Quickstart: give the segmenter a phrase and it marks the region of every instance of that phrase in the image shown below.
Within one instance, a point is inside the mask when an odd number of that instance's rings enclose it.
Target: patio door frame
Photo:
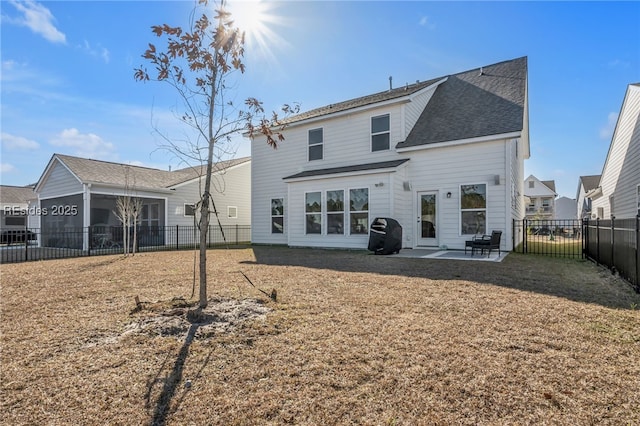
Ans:
[[[416,247],[439,247],[439,228],[438,224],[439,220],[439,191],[437,190],[416,191],[416,208],[415,212],[416,216]],[[433,195],[435,203],[435,220],[432,224],[435,231],[435,238],[422,238],[422,232],[423,227],[422,222],[423,215],[422,208],[422,195]]]

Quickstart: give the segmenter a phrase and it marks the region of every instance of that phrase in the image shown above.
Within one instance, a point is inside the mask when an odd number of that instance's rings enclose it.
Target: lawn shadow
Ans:
[[[178,353],[173,366],[171,370],[167,376],[163,378],[161,376],[171,355],[167,355],[154,378],[147,383],[147,392],[145,396],[145,405],[149,410],[153,404],[152,399],[153,388],[159,383],[163,383],[162,389],[156,400],[150,425],[155,426],[162,426],[167,424],[167,419],[171,412],[177,411],[192,385],[201,375],[203,370],[210,362],[213,351],[213,348],[207,356],[202,365],[194,377],[183,384],[183,389],[179,397],[176,396],[183,381],[183,373],[191,345],[195,339],[198,329],[208,321],[206,316],[196,313],[194,319],[189,319],[192,323],[188,331],[184,341]]]
[[[253,251],[256,261],[242,263],[255,264],[292,266],[359,273],[366,272],[387,275],[395,275],[436,280],[460,280],[495,285],[503,287],[553,296],[584,303],[592,303],[611,308],[622,309],[629,309],[640,304],[640,295],[636,294],[626,281],[611,276],[610,272],[588,261],[577,259],[556,258],[536,255],[510,254],[501,262],[480,262],[431,258],[417,258],[376,256],[365,250],[320,249],[308,248],[291,248],[280,246],[253,246]]]

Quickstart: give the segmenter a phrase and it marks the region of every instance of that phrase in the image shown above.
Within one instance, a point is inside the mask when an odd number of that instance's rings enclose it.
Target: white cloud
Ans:
[[[608,140],[612,138],[615,127],[617,123],[619,113],[614,112],[610,112],[608,116],[607,124],[603,126],[600,130],[599,134],[601,139]]]
[[[91,133],[83,134],[74,128],[63,130],[59,135],[50,141],[50,144],[57,147],[70,148],[73,155],[96,159],[111,159],[115,158],[115,146],[111,143],[105,141],[97,135]]]
[[[14,24],[28,27],[35,33],[54,43],[66,43],[66,36],[56,28],[54,24],[55,18],[49,10],[41,4],[31,0],[22,1],[10,0],[10,2],[17,10],[23,14],[20,18],[8,18],[7,20]]]
[[[16,169],[13,165],[6,163],[0,163],[0,173],[2,174],[14,172]]]
[[[0,141],[3,147],[9,150],[35,150],[39,148],[39,144],[32,140],[23,137],[12,135],[8,133],[0,133]]]
[[[420,20],[419,21],[419,25],[427,28],[431,30],[435,29],[435,24],[432,23],[428,17],[429,16],[422,16]]]
[[[83,44],[78,46],[81,49],[90,55],[94,57],[101,58],[105,63],[109,63],[110,58],[110,54],[109,50],[99,45],[95,47],[91,46],[91,45],[86,39]]]

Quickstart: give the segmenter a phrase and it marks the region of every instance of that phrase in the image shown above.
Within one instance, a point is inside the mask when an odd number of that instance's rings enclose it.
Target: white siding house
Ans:
[[[171,229],[177,225],[194,226],[194,207],[200,198],[204,167],[191,168],[169,171],[76,157],[54,153],[35,187],[40,214],[37,226],[41,231],[41,244],[51,246],[62,244],[68,247],[87,249],[90,245],[89,233],[80,231],[90,227],[101,233],[121,225],[117,215],[116,198],[125,195],[142,199],[142,207],[139,224],[141,228],[140,243],[144,243],[145,239],[154,244],[164,244]],[[251,204],[250,187],[251,162],[249,157],[216,163],[212,180],[212,197],[217,218],[212,216],[211,225],[250,225]],[[76,238],[69,242],[69,234],[77,232]]]
[[[580,176],[579,183],[576,195],[577,207],[577,217],[580,219],[591,219],[593,213],[593,218],[595,218],[595,212],[592,212],[592,200],[585,195],[596,188],[599,186],[601,175],[591,175],[589,176]]]
[[[592,201],[592,212],[600,219],[607,219],[613,216],[620,218],[630,218],[640,214],[640,84],[630,84],[627,89],[603,169],[598,187],[586,194]]]
[[[546,181],[542,181],[531,174],[524,182],[524,195],[528,198],[528,203],[526,207],[526,217],[532,219],[541,219],[548,220],[555,219],[555,199],[558,195],[555,191],[555,181],[551,180]]]
[[[33,228],[36,226],[35,221],[35,209],[31,208],[36,198],[36,195],[33,190],[33,186],[26,186],[20,187],[16,186],[0,185],[0,235],[2,235],[2,239],[0,239],[0,243],[7,242],[11,239],[6,236],[8,232],[15,232],[17,231],[24,232],[26,228]]]
[[[403,226],[403,248],[442,247],[461,249],[472,236],[498,230],[503,231],[502,250],[512,250],[512,219],[523,219],[523,162],[529,155],[527,75],[527,58],[520,58],[329,105],[300,114],[288,120],[284,133],[285,138],[275,150],[267,145],[262,137],[256,136],[252,142],[252,243],[363,249],[367,247],[369,226],[375,217],[392,217]]]

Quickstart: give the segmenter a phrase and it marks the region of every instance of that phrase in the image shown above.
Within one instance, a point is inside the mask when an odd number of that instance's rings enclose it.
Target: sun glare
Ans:
[[[228,8],[236,27],[245,33],[245,41],[247,50],[253,53],[258,53],[270,59],[274,58],[273,50],[285,47],[287,43],[274,30],[273,28],[283,24],[283,20],[274,13],[273,8],[273,4],[265,1],[249,1],[233,0],[228,2]]]

